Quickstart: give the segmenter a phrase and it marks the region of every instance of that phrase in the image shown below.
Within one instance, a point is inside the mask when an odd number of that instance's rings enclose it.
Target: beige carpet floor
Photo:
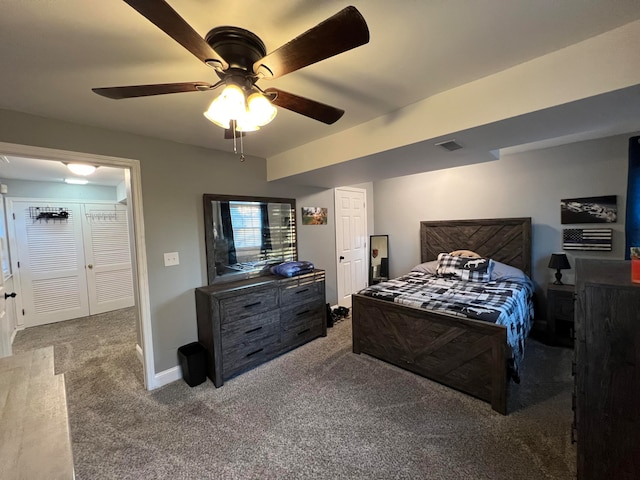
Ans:
[[[532,340],[528,344],[520,384],[510,388],[510,415],[501,417],[485,403],[365,355],[351,353],[351,320],[340,321],[319,339],[229,381],[217,390],[210,381],[193,388],[180,381],[148,393],[142,386],[142,367],[135,354],[135,313],[130,309],[20,331],[14,343],[14,352],[54,344],[57,372],[65,372],[77,480],[112,479],[308,479],[569,480],[575,478],[575,449],[570,440],[572,378],[570,374],[571,350],[547,346]]]

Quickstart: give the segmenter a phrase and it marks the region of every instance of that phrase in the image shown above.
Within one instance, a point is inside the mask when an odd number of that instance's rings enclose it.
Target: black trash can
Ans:
[[[204,346],[197,342],[193,342],[182,346],[178,348],[178,355],[184,381],[191,387],[194,387],[206,381],[206,364],[207,360],[206,355],[206,350]]]

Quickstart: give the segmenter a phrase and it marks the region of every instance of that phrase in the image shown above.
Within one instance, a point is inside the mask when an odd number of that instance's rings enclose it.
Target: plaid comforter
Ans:
[[[442,312],[466,318],[491,322],[505,326],[507,330],[507,341],[512,350],[516,382],[524,351],[525,340],[530,332],[533,316],[533,306],[532,297],[534,289],[531,281],[502,281],[481,283],[464,281],[441,277],[421,272],[411,272],[403,276],[371,286],[359,292],[359,294],[390,301],[417,308],[438,312]]]

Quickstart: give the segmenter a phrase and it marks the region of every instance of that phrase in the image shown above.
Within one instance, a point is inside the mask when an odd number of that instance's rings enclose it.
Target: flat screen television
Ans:
[[[297,260],[297,241],[295,219],[295,199],[263,197],[203,194],[208,284],[251,277],[268,274],[271,266],[287,261]]]

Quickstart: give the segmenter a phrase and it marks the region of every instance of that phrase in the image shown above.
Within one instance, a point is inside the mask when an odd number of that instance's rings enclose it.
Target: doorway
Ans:
[[[4,155],[26,158],[36,158],[49,161],[67,163],[71,162],[90,163],[97,166],[104,166],[124,169],[126,195],[129,208],[132,228],[131,240],[133,260],[132,264],[133,268],[135,301],[137,312],[140,347],[143,366],[145,388],[151,390],[159,386],[155,375],[147,271],[146,250],[144,240],[144,225],[142,205],[141,176],[140,162],[136,160],[66,151],[32,146],[13,144],[0,142],[0,153]]]
[[[336,252],[337,256],[337,283],[338,305],[351,308],[351,295],[367,286],[367,225],[366,190],[353,187],[341,187],[335,189]]]

